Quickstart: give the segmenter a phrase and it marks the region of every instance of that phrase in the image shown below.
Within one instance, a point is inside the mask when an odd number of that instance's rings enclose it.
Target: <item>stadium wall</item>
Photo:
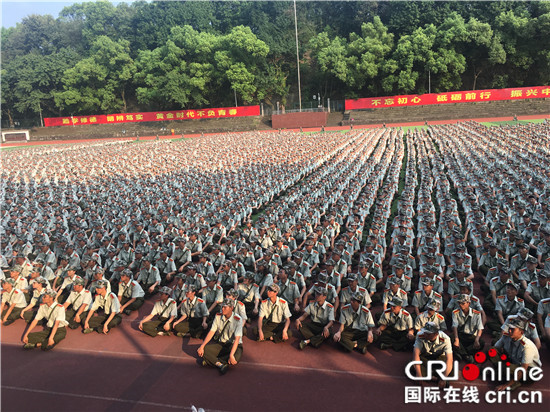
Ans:
[[[327,125],[328,117],[328,112],[298,112],[294,113],[288,113],[276,115],[272,115],[272,127],[275,129],[288,129],[304,127],[323,127]]]

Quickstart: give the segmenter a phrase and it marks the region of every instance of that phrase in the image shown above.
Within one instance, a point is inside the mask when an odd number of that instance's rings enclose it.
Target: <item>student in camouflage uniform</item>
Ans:
[[[393,348],[396,351],[404,351],[411,348],[414,337],[413,321],[410,313],[402,308],[403,302],[399,297],[394,297],[389,304],[391,307],[384,311],[379,321],[379,326],[374,330],[374,334],[382,350]]]
[[[219,369],[222,375],[226,373],[230,365],[236,365],[240,360],[243,354],[242,335],[243,320],[237,315],[233,313],[234,302],[226,298],[221,305],[222,309],[221,313],[216,314],[215,319],[210,330],[197,351],[198,355],[202,358],[202,366],[213,366]]]
[[[485,343],[480,339],[484,328],[483,326],[481,312],[470,307],[470,296],[466,294],[460,294],[457,299],[460,307],[452,312],[452,328],[454,340],[453,342],[454,352],[458,360],[464,360],[468,363],[472,363],[474,354],[478,351],[483,349]]]
[[[270,340],[276,343],[286,341],[292,336],[291,331],[289,330],[291,315],[288,302],[284,299],[277,296],[280,292],[280,288],[278,284],[273,284],[267,288],[268,298],[262,301],[259,312],[258,321],[258,325],[254,331],[258,341]]]
[[[346,305],[342,306],[339,320],[340,326],[338,331],[333,336],[334,341],[339,343],[346,351],[351,352],[354,348],[364,354],[367,352],[367,346],[373,342],[373,335],[372,331],[375,326],[373,318],[367,306],[362,304],[364,297],[361,292],[355,292],[352,296],[350,303]]]
[[[65,308],[55,300],[57,293],[50,289],[44,293],[43,301],[35,318],[29,326],[22,339],[24,345],[24,349],[31,349],[39,347],[43,350],[49,350],[56,346],[59,342],[65,338],[66,334],[66,329],[67,323],[65,319]],[[40,332],[32,332],[39,322],[45,318],[45,324],[44,329]]]
[[[415,341],[413,351],[413,361],[418,362],[415,366],[416,376],[426,376],[427,370],[427,362],[431,360],[437,360],[444,361],[447,366],[444,375],[448,376],[451,374],[453,366],[453,354],[451,342],[449,336],[442,332],[436,324],[432,322],[428,322],[418,334]],[[446,381],[439,379],[439,385],[440,389],[444,387]]]
[[[334,322],[334,306],[327,301],[327,289],[317,286],[315,289],[315,300],[308,305],[303,313],[296,321],[296,328],[301,332],[303,339],[299,345],[301,351],[308,345],[318,348],[330,335],[331,326]],[[302,324],[309,316],[310,321]]]
[[[172,323],[177,315],[177,303],[174,299],[170,297],[172,290],[168,287],[165,286],[160,288],[159,292],[160,294],[160,299],[156,302],[151,313],[140,321],[139,325],[139,329],[148,335],[154,337],[158,335],[170,335],[171,333]],[[156,315],[157,319],[153,320]]]

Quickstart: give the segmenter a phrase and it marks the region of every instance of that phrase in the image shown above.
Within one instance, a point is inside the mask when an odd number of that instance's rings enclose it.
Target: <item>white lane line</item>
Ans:
[[[369,377],[373,377],[379,379],[394,379],[409,380],[405,375],[395,375],[379,374],[370,372],[342,370],[299,366],[242,361],[240,364],[255,367],[304,371],[313,372],[319,372]],[[167,359],[174,360],[183,363],[195,363],[197,359],[189,357],[157,354],[147,354],[135,352],[126,352],[102,350],[93,350],[73,348],[56,348],[55,351],[59,351],[90,354],[122,356],[133,357]],[[490,386],[487,382],[479,381],[471,382],[459,380],[450,382],[453,385],[482,386],[486,387]],[[2,343],[2,345],[13,346],[19,346],[19,345],[7,343]],[[536,389],[543,392],[550,392],[550,389]]]
[[[63,396],[98,400],[115,402],[136,404],[150,406],[170,408],[174,409],[193,410],[191,406],[176,405],[136,400],[115,398],[95,395],[78,394],[65,392],[52,391],[28,388],[12,386],[2,385],[1,388],[8,390],[21,391],[44,394],[50,395]],[[206,411],[219,412],[223,411],[211,410]]]
[[[354,375],[365,376],[372,376],[378,378],[389,378],[406,379],[406,376],[396,376],[359,371],[352,371],[332,369],[298,366],[278,364],[261,363],[255,362],[242,361],[240,364],[257,367],[263,367],[307,371]],[[102,350],[93,350],[74,348],[61,348],[57,347],[55,351],[71,352],[78,353],[121,356],[147,358],[168,359],[186,363],[195,363],[197,359],[189,357],[157,354],[147,354],[135,352],[126,352]],[[3,345],[16,346],[20,345],[2,343]]]

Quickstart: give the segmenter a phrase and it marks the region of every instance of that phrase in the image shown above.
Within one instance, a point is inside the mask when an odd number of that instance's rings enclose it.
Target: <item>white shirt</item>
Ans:
[[[238,338],[240,344],[242,344],[242,334],[243,336],[242,327],[242,320],[238,315],[232,314],[228,320],[219,312],[215,317],[214,321],[212,325],[211,330],[217,333],[221,334],[219,338],[219,343],[224,343],[231,342]]]
[[[90,309],[89,308],[92,303],[92,293],[88,290],[84,289],[79,293],[73,290],[70,294],[66,302],[67,302],[72,306],[75,311],[78,311],[82,305],[89,305],[86,309]]]
[[[276,323],[282,323],[284,319],[288,319],[292,316],[288,305],[287,301],[281,298],[277,297],[274,304],[270,299],[263,300],[260,306],[259,313],[259,317],[263,317],[264,322],[269,321]]]
[[[160,300],[156,302],[150,315],[157,315],[163,318],[177,317],[177,305],[174,299],[168,298],[165,303]]]
[[[104,296],[97,295],[94,301],[91,309],[96,312],[99,308],[103,308],[106,315],[110,315],[111,312],[118,313],[120,312],[120,303],[117,296],[113,293],[109,293]]]
[[[118,295],[119,299],[125,297],[125,298],[134,299],[144,297],[145,293],[137,281],[131,280],[126,283],[122,282],[119,285]]]
[[[56,321],[59,321],[59,327],[65,327],[68,323],[65,318],[65,310],[63,306],[56,301],[54,301],[51,306],[46,305],[45,303],[41,304],[37,313],[35,320],[47,319],[46,327],[53,327]]]

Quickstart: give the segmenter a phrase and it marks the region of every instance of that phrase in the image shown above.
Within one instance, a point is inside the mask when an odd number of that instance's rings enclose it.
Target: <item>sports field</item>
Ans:
[[[506,393],[500,400],[495,393],[495,383],[480,380],[467,381],[460,372],[458,381],[451,382],[452,391],[441,391],[441,399],[416,403],[413,398],[406,399],[406,387],[420,388],[420,384],[405,377],[405,368],[412,358],[411,352],[384,351],[371,344],[365,356],[357,352],[345,353],[333,342],[327,342],[318,349],[308,346],[302,352],[299,348],[300,334],[292,325],[293,336],[287,343],[256,342],[249,327],[244,340],[244,354],[240,363],[223,376],[213,369],[199,366],[197,352],[201,340],[171,336],[149,337],[138,330],[139,320],[149,314],[157,297],[152,297],[136,312],[124,317],[122,324],[105,335],[93,333],[85,336],[78,330],[68,330],[67,338],[50,351],[23,351],[21,341],[26,325],[22,320],[1,328],[1,404],[4,411],[154,411],[201,408],[212,411],[295,411],[426,410],[464,410],[470,407],[493,411],[512,410],[524,402],[531,411],[547,411],[550,407],[550,374],[546,373],[540,381],[523,386],[520,390],[536,399],[518,399],[518,391]],[[404,187],[410,186],[413,195],[428,176],[421,167],[434,161],[428,149],[437,150],[453,189],[453,198],[461,203],[456,190],[468,186],[452,174],[454,146],[442,147],[443,136],[456,132],[452,125],[478,131],[473,121],[428,122],[437,128],[437,138],[429,142],[425,124],[387,124],[387,128],[403,128],[404,135],[385,133],[383,128],[354,126],[353,133],[347,128],[327,128],[326,132],[344,130],[343,136],[364,151],[357,156],[334,138],[335,163],[342,157],[341,170],[348,171],[347,156],[366,168],[369,162],[387,163],[387,174],[380,172],[379,195],[387,185],[394,196],[390,205],[393,212],[387,214],[389,238]],[[46,146],[75,144],[84,146],[102,143],[106,140],[68,141],[13,143],[2,145],[2,162],[7,166],[12,154],[31,153]],[[293,192],[294,188],[307,183],[317,188],[327,183],[325,177],[312,180],[325,164],[321,162],[313,172],[271,198],[279,206],[284,205],[290,193],[297,199],[309,199],[305,190]],[[475,119],[485,126],[514,126],[519,123],[509,118]],[[366,238],[378,204],[374,202],[361,230]],[[544,373],[550,364],[550,352],[543,342],[540,354]],[[474,271],[474,295],[482,296],[481,287],[483,280],[479,272]],[[524,116],[517,119],[522,126],[540,123],[543,119]],[[392,272],[389,263],[392,254],[389,247],[383,266],[384,278]],[[320,135],[316,128],[302,134],[286,130],[298,139],[312,131],[311,139]],[[268,201],[257,213],[265,217],[270,213]],[[489,331],[483,335],[487,350],[492,340]],[[377,136],[388,145],[375,150]],[[383,310],[379,304],[370,309],[378,316]],[[327,199],[337,190],[331,187],[321,199]],[[466,210],[459,206],[464,230]],[[161,144],[165,145],[172,136],[161,136]],[[405,172],[419,175],[405,181]],[[345,189],[341,197],[354,200]],[[155,137],[141,138],[148,145]],[[472,153],[468,152],[459,161],[466,161]],[[469,246],[468,251],[475,259],[475,250]],[[20,169],[9,164],[10,173]],[[322,200],[310,203],[321,208]],[[478,397],[469,397],[473,387]],[[190,142],[201,137],[189,135]],[[419,273],[414,270],[415,287]],[[336,176],[339,170],[327,169]],[[425,387],[435,389],[429,382]],[[393,175],[391,165],[396,165]]]
[[[429,125],[446,124],[452,124],[460,121],[473,120],[481,123],[489,127],[495,125],[526,123],[540,123],[549,118],[550,115],[546,116],[534,115],[517,116],[518,122],[514,121],[512,116],[488,118],[481,118],[420,122],[408,122],[387,124],[386,127],[398,127],[406,131],[410,129],[425,128],[427,122]],[[77,140],[63,140],[41,141],[15,142],[1,143],[0,150],[9,150],[14,147],[37,146],[45,146],[53,144],[67,144],[87,142],[88,143],[98,143],[107,141],[112,139],[90,139],[84,140],[81,139]],[[342,132],[350,129],[350,126],[338,126],[336,127],[328,127],[324,129],[328,132],[333,132],[338,131]],[[354,125],[354,129],[375,128],[383,127],[382,123],[378,125]],[[303,133],[311,133],[321,131],[321,128],[304,128]],[[155,140],[158,136],[145,136],[140,138],[140,141],[148,141]],[[159,136],[159,139],[166,140],[164,139],[179,140],[170,135]],[[193,138],[200,137],[202,134],[187,134],[183,138]],[[133,138],[113,138],[112,140],[120,141],[131,140],[136,140]],[[258,131],[261,132],[270,132],[271,130]],[[291,131],[300,131],[296,129]]]

